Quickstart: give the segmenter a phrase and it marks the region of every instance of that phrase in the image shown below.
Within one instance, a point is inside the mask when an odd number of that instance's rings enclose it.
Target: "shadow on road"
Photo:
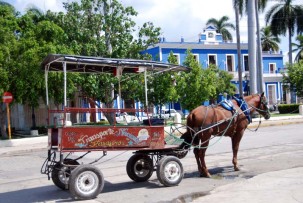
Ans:
[[[70,195],[68,191],[64,191],[60,189],[55,186],[41,186],[43,187],[32,188],[20,190],[13,191],[5,193],[0,194],[0,203],[21,203],[19,202],[28,203],[37,202],[54,201],[59,199],[63,199],[67,200],[70,199]]]
[[[58,188],[54,185],[48,185],[50,186],[45,186],[34,188],[24,189],[3,193],[0,194],[0,203],[19,203],[46,202],[50,201],[61,202],[74,202],[70,195],[68,190],[65,191]],[[104,188],[101,193],[106,193],[119,191],[126,190],[141,188],[146,188],[150,189],[162,187],[162,185],[156,180],[152,180],[145,182],[135,182],[131,181],[119,183],[111,183],[107,181],[105,183]]]

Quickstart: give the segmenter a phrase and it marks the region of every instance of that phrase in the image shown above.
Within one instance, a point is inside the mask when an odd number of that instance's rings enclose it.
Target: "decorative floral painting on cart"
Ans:
[[[106,149],[113,148],[117,149],[126,148],[143,148],[145,147],[153,149],[162,148],[164,147],[164,130],[162,126],[156,127],[158,126],[146,127],[114,127],[97,127],[96,128],[90,127],[91,128],[79,127],[61,128],[58,132],[58,145],[61,150],[84,149]]]

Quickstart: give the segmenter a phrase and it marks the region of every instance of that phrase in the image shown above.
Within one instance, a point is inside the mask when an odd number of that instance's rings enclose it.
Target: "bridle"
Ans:
[[[270,115],[270,114],[267,101],[266,100],[262,95],[257,95],[260,97],[260,101],[258,107],[256,107],[252,105],[250,105],[250,107],[256,110],[256,111],[265,113],[266,115]],[[262,105],[266,107],[264,111],[264,109],[261,109],[261,107]]]

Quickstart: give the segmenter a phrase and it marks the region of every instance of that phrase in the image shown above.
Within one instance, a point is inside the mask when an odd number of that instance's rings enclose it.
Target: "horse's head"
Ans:
[[[259,103],[256,109],[256,111],[262,115],[266,120],[270,118],[270,114],[269,109],[267,103],[266,97],[264,95],[264,91],[260,96],[259,94],[260,98]]]

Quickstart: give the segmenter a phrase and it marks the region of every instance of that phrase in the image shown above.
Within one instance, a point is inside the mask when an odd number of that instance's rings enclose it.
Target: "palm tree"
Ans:
[[[292,4],[292,0],[280,0],[280,3],[273,5],[267,13],[265,17],[266,22],[267,24],[268,22],[271,27],[272,33],[277,36],[281,34],[285,36],[285,35],[288,31],[289,49],[289,63],[292,64],[292,41],[291,37],[294,35],[295,31],[296,30],[298,34],[302,32],[303,32],[303,6],[299,5],[294,5]]]
[[[295,61],[300,62],[298,61],[303,60],[303,35],[298,35],[296,38],[296,39],[299,43],[298,44],[294,43],[292,43],[292,46],[295,47],[292,51],[293,52],[298,52],[295,58]]]
[[[221,33],[224,41],[232,40],[232,36],[228,29],[229,28],[235,30],[235,26],[231,23],[228,22],[229,18],[228,16],[223,16],[222,18],[218,19],[212,18],[207,21],[206,25],[212,25],[216,28],[218,33]]]
[[[258,51],[257,49],[258,59],[257,58],[258,65],[258,69],[257,71],[258,75],[257,77],[259,81],[258,82],[258,88],[260,92],[263,92],[263,75],[262,77],[263,71],[263,66],[262,61],[260,33],[259,24],[259,18],[257,12],[259,11],[263,11],[266,6],[267,2],[267,0],[256,0],[255,3],[256,12],[255,14],[256,18],[257,34]],[[239,21],[239,15],[242,16],[248,13],[248,0],[233,0],[233,5],[235,12],[236,16],[237,38],[237,43],[238,61],[241,63],[240,52],[240,48]],[[239,78],[240,86],[240,91],[241,91],[242,87],[242,69],[241,64],[240,64],[239,63],[238,69]],[[254,53],[257,51],[255,50],[252,52]],[[249,33],[250,36],[253,33]],[[242,93],[242,92],[240,92],[240,96]]]
[[[235,9],[236,24],[236,28],[237,46],[237,51],[238,67],[238,71],[239,89],[239,96],[243,98],[243,92],[242,75],[242,67],[241,50],[240,37],[239,20],[239,13],[240,7],[235,0],[233,1],[234,11]]]
[[[278,43],[280,43],[280,38],[276,36],[273,35],[271,31],[271,27],[270,26],[266,26],[261,29],[261,34],[260,32],[261,38],[262,51],[271,51],[271,50],[275,51],[279,51],[279,47]]]
[[[37,23],[43,20],[44,20],[45,16],[44,12],[41,9],[34,5],[29,5],[28,7],[27,5],[26,12],[26,13],[31,15],[33,20],[34,20],[35,23]]]

